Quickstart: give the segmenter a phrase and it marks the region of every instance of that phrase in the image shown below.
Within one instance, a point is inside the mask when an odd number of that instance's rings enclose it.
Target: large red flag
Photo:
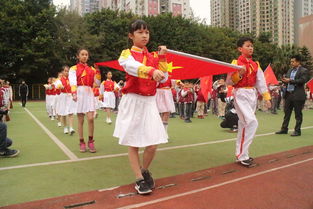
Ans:
[[[274,73],[272,67],[271,69],[270,63],[266,69],[265,68],[264,74],[266,82],[267,85],[271,84],[276,85],[278,85],[278,81]]]
[[[311,93],[313,93],[313,78],[305,84],[307,85],[305,86],[308,86],[310,90]]]
[[[206,102],[208,102],[208,93],[211,93],[212,89],[212,76],[208,76],[200,78],[200,83],[201,93],[202,93],[204,97]]]
[[[239,66],[207,58],[175,51],[173,50],[168,50],[167,56],[168,68],[168,72],[172,75],[172,79],[191,79],[203,77],[211,75],[223,74],[235,71],[240,68]],[[97,65],[110,67],[119,70],[124,71],[124,69],[119,65],[117,60],[112,61],[96,63]]]

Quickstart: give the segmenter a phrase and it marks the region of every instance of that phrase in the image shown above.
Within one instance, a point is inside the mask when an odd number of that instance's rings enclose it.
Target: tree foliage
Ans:
[[[9,1],[0,1],[0,36],[1,40],[0,45],[0,64],[1,76],[14,82],[24,79],[29,83],[45,82],[49,76],[55,76],[63,65],[74,65],[76,61],[76,53],[79,48],[87,48],[90,53],[90,64],[97,62],[117,59],[123,49],[130,47],[127,34],[130,22],[140,17],[133,14],[105,9],[82,17],[75,13],[62,9],[56,10],[49,0],[11,0]],[[312,58],[307,48],[301,48],[294,46],[278,46],[270,41],[271,33],[261,33],[258,38],[251,34],[242,34],[228,28],[218,28],[206,25],[195,19],[185,19],[179,16],[174,18],[171,14],[164,14],[157,16],[142,17],[151,27],[151,39],[148,47],[150,51],[157,50],[158,45],[167,45],[168,48],[219,60],[229,62],[237,58],[239,54],[236,49],[236,41],[240,36],[249,35],[255,39],[255,51],[254,58],[259,61],[263,70],[271,63],[276,75],[280,76],[288,71],[291,55],[300,53],[303,57],[303,63],[312,73],[313,67]],[[115,80],[123,79],[123,73],[113,70]],[[102,68],[103,74],[110,69]]]

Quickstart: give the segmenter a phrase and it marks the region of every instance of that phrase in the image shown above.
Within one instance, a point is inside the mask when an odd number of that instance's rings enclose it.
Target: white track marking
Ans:
[[[77,160],[78,158],[75,154],[66,147],[58,138],[43,125],[27,108],[23,108],[44,131],[59,147],[70,159],[71,160]]]
[[[4,170],[8,170],[20,168],[34,167],[39,166],[52,165],[68,163],[85,161],[92,160],[102,159],[119,157],[128,156],[128,153],[120,153],[118,154],[113,154],[98,156],[89,157],[83,158],[79,158],[72,160],[64,160],[47,162],[30,164],[13,166],[5,167],[0,167],[0,171]],[[237,140],[235,139],[237,138],[230,138],[232,139],[227,139],[221,140],[211,141],[200,143],[191,144],[175,146],[166,147],[162,148],[158,148],[158,151],[162,151],[179,149],[193,147],[205,145],[215,144],[228,142]],[[271,132],[272,133],[268,133],[256,135],[256,137],[266,136],[271,135],[275,135],[275,133]],[[313,128],[313,126],[310,126],[301,128],[302,129],[309,129]],[[142,154],[143,151],[138,152]]]
[[[234,183],[251,178],[269,173],[279,170],[297,165],[308,162],[313,160],[313,158],[309,158],[309,159],[304,160],[293,163],[278,167],[259,172],[249,175],[238,178],[221,183],[202,188],[193,190],[186,192],[157,199],[149,201],[146,201],[142,203],[130,205],[118,208],[119,209],[129,209],[141,207],[161,202],[181,197],[201,192],[209,190],[215,188]]]

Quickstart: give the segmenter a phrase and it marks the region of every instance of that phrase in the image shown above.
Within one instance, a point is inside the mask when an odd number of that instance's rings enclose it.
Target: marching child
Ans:
[[[257,91],[261,94],[266,102],[266,105],[269,109],[271,106],[270,99],[271,99],[270,95],[268,91],[263,72],[260,68],[257,63],[252,60],[253,50],[253,40],[250,38],[240,38],[237,43],[238,50],[241,54],[237,60],[232,63],[238,65],[243,66],[242,69],[228,75],[227,79],[227,83],[233,85],[234,89],[234,105],[239,118],[238,125],[238,132],[236,146],[236,157],[238,162],[245,166],[251,166],[253,163],[253,159],[249,155],[249,148],[252,142],[256,132],[258,126],[258,122],[256,118],[255,113],[257,102]]]
[[[89,54],[88,50],[84,49],[79,49],[77,53],[78,64],[70,68],[69,75],[69,79],[71,87],[71,91],[73,99],[77,104],[78,131],[80,144],[80,152],[86,152],[86,146],[83,133],[83,127],[85,115],[87,119],[88,125],[88,133],[89,135],[88,140],[88,144],[89,152],[94,153],[96,152],[93,136],[94,132],[94,119],[95,103],[94,94],[92,88],[95,82],[98,87],[102,79],[101,78],[100,71],[88,66],[87,62],[89,58]]]
[[[64,134],[66,134],[70,133],[72,136],[75,132],[73,128],[73,114],[76,114],[77,104],[72,98],[71,91],[71,87],[70,85],[68,75],[69,77],[69,68],[68,66],[64,66],[62,72],[62,77],[56,81],[56,88],[60,90],[60,95],[58,99],[57,109],[64,127]]]
[[[112,73],[110,70],[108,73],[107,71],[106,77],[107,79],[102,82],[100,86],[100,92],[102,99],[102,106],[107,114],[106,121],[106,123],[111,124],[112,122],[111,117],[111,113],[114,108],[115,108],[115,104],[116,100],[114,91],[117,89],[117,85],[116,82],[112,81]]]
[[[164,83],[160,83],[157,88],[156,99],[157,105],[163,124],[166,131],[167,131],[170,114],[175,112],[175,106],[171,89],[174,81],[175,84],[175,80],[168,78],[166,82]]]
[[[60,78],[61,79],[63,75],[62,76],[62,72],[59,72],[57,78],[53,80],[53,87],[55,94],[53,102],[53,107],[55,116],[58,122],[57,123],[58,127],[62,127],[61,119],[61,115],[59,113],[59,103],[61,91],[61,89],[59,89],[56,87],[58,82],[60,82]]]
[[[128,146],[128,155],[131,167],[135,175],[136,179],[135,188],[139,194],[146,194],[151,193],[155,185],[154,181],[148,169],[155,155],[158,143],[159,144],[168,142],[168,137],[158,112],[156,101],[156,88],[158,82],[165,82],[168,76],[167,71],[167,64],[165,55],[167,51],[166,46],[159,46],[159,53],[149,53],[146,47],[150,37],[148,24],[142,20],[136,20],[130,24],[128,36],[133,45],[130,49],[123,50],[119,59],[119,62],[126,72],[126,84],[122,90],[123,96],[120,103],[114,132],[114,136],[119,138],[119,144]],[[138,152],[140,147],[145,147],[143,155],[143,161],[141,165]]]
[[[46,110],[48,114],[49,118],[52,118],[53,114],[52,101],[52,79],[50,76],[47,81],[47,84],[44,84],[46,97]]]

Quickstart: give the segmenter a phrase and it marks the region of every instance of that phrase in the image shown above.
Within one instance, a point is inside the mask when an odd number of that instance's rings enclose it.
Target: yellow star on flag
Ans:
[[[175,69],[179,69],[184,67],[178,66],[173,66],[173,62],[169,62],[171,63],[168,63],[168,70],[167,68],[168,72],[173,73],[171,72]]]

